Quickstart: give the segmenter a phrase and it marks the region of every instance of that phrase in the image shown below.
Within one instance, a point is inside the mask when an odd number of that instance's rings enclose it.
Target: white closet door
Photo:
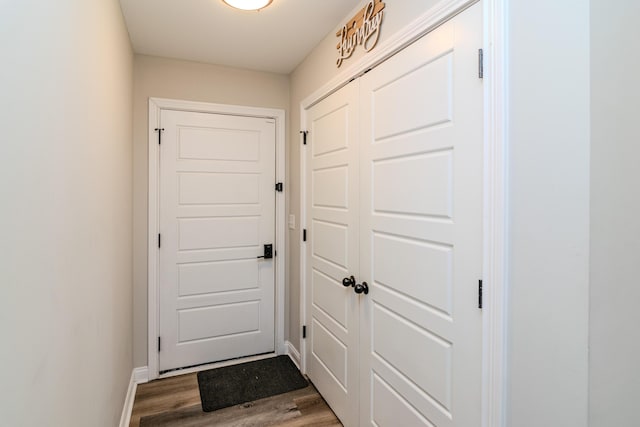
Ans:
[[[478,50],[482,42],[481,6],[477,4],[446,23],[362,77],[361,82],[361,204],[360,279],[369,283],[370,293],[362,297],[361,338],[361,426],[405,426],[471,427],[480,425],[481,403],[481,312],[478,308],[478,284],[482,271],[483,95],[482,82],[478,76]]]
[[[307,331],[306,346],[307,374],[342,422],[347,426],[355,426],[358,421],[359,386],[358,381],[358,301],[352,287],[343,287],[343,279],[352,276],[358,277],[358,165],[357,122],[358,118],[357,101],[357,82],[353,82],[322,101],[307,111],[308,134],[306,151],[307,237],[306,261],[307,305]]]
[[[264,252],[263,245],[275,243],[275,125],[272,119],[167,110],[161,112],[161,126],[165,128],[160,149],[160,230],[162,238],[160,252],[160,328],[161,346],[159,357],[160,371],[274,351],[274,259],[257,259]]]

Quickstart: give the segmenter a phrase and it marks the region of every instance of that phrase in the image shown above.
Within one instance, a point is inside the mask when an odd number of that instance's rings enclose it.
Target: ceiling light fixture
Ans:
[[[232,7],[237,9],[246,10],[250,11],[263,9],[271,4],[273,0],[223,0],[223,2]]]

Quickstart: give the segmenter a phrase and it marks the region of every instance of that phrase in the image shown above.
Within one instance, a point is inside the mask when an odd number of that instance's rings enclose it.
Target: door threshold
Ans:
[[[254,361],[275,357],[278,355],[274,352],[232,359],[189,367],[183,368],[177,368],[177,369],[162,373],[156,379],[163,379],[206,370],[218,368]]]

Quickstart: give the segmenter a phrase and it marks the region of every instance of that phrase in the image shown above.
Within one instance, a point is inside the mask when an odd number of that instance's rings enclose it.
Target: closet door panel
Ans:
[[[483,175],[482,82],[477,75],[477,51],[482,43],[482,7],[476,4],[364,75],[360,82],[360,168],[360,279],[369,283],[370,294],[361,296],[361,426],[421,425],[471,427],[480,425],[481,403],[481,313],[477,306],[477,285],[482,273],[482,189]]]
[[[316,387],[345,426],[354,426],[358,425],[359,380],[358,360],[359,332],[358,301],[352,287],[343,287],[342,280],[352,275],[358,277],[359,260],[358,197],[359,185],[358,130],[358,82],[354,81],[307,110],[307,145],[305,149],[306,176],[306,226],[307,232],[305,277],[307,286],[306,313],[307,336],[305,341],[307,374]]]

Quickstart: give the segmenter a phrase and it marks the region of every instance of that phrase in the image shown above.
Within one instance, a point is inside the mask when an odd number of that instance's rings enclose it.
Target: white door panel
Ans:
[[[237,204],[241,205],[252,204],[260,204],[260,198],[259,186],[260,174],[200,173],[185,173],[180,175],[179,180],[179,203],[182,205],[220,205]]]
[[[241,259],[236,261],[219,261],[182,264],[178,266],[179,297],[224,292],[257,289],[259,281],[259,270],[254,260]],[[209,279],[212,277],[226,277],[225,281],[213,281]]]
[[[378,233],[374,233],[373,240],[373,246],[377,249],[373,255],[373,274],[376,278],[376,282],[396,292],[400,292],[419,303],[429,306],[431,310],[439,312],[448,317],[452,312],[453,272],[453,248],[449,245],[426,242],[421,240]]]
[[[373,410],[372,419],[379,427],[391,427],[398,426],[397,419],[395,414],[403,414],[403,421],[405,426],[420,427],[434,427],[434,425],[412,407],[410,403],[380,377],[374,373],[372,381],[372,404]]]
[[[346,304],[344,296],[344,287],[329,276],[317,269],[312,272],[313,276],[312,281],[314,285],[312,291],[312,299],[317,309],[322,312],[341,327],[346,330],[348,327],[348,304]]]
[[[274,351],[274,273],[273,260],[257,259],[263,252],[263,244],[274,244],[275,224],[275,127],[273,120],[215,114],[162,110],[161,126],[165,129],[160,150],[160,231],[162,236],[160,254],[160,333],[162,344],[159,356],[161,371],[233,358]]]
[[[348,171],[347,166],[336,166],[338,167],[318,170],[313,172],[312,181],[314,186],[312,190],[313,194],[313,205],[319,207],[348,209]]]
[[[481,314],[477,306],[477,284],[482,272],[482,84],[477,75],[477,50],[481,43],[481,7],[476,5],[446,23],[362,77],[360,84],[361,117],[360,124],[361,187],[360,277],[370,284],[370,294],[362,298],[361,335],[361,426],[422,425],[471,427],[480,425],[481,345]]]
[[[394,68],[403,70],[401,74],[397,75],[373,89],[371,94],[372,109],[376,119],[373,124],[375,143],[380,143],[392,136],[403,135],[413,131],[425,130],[452,121],[452,107],[453,47],[446,35],[436,34],[429,34],[430,45],[421,50],[420,54],[431,59],[418,64],[412,63],[412,59],[405,54],[405,58],[395,58],[391,59],[397,64]],[[405,99],[398,94],[410,94],[421,95],[412,97],[410,104],[405,104]],[[434,40],[442,35],[442,40]]]
[[[384,159],[373,161],[371,174],[375,191],[373,195],[373,208],[376,213],[391,213],[450,218],[452,209],[452,150],[446,150],[433,153],[421,154],[413,154],[403,158]],[[420,197],[407,197],[406,192],[399,191],[394,187],[394,183],[411,183],[412,191]]]
[[[306,310],[307,316],[307,374],[344,424],[353,427],[358,421],[358,395],[359,391],[357,361],[359,335],[357,299],[351,287],[343,287],[342,279],[358,273],[358,173],[357,126],[352,125],[357,116],[357,83],[352,83],[327,98],[308,111],[307,119],[310,126],[308,138],[306,188],[308,196],[306,209],[308,217],[307,228],[308,234],[306,282],[309,288]]]

